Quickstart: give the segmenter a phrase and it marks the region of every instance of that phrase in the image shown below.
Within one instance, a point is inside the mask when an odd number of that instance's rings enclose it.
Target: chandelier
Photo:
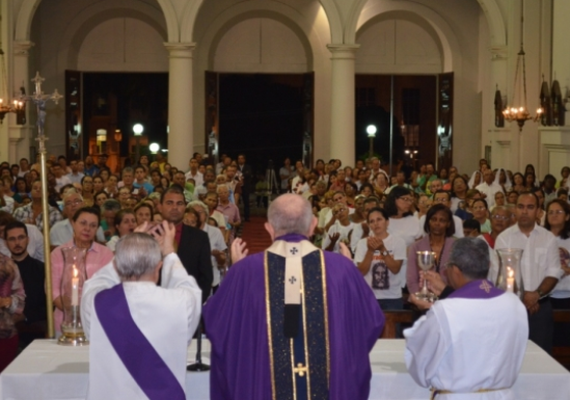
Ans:
[[[506,120],[510,122],[516,121],[519,127],[519,131],[522,131],[524,125],[527,120],[533,120],[536,122],[541,119],[541,117],[544,111],[542,108],[538,108],[536,112],[536,116],[532,117],[527,108],[526,75],[525,61],[524,40],[524,0],[521,0],[521,21],[520,32],[521,46],[517,58],[512,106],[511,107],[507,106],[503,111],[503,115]]]

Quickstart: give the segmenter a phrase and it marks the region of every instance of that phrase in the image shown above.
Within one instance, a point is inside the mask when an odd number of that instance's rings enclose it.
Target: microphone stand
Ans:
[[[197,350],[195,363],[191,364],[187,366],[187,371],[196,372],[210,371],[210,366],[206,364],[202,363],[201,350],[202,352],[202,322],[200,322],[198,326],[196,334],[197,334]]]

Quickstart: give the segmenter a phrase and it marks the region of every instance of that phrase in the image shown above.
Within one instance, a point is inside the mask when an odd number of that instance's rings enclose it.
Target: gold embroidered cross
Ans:
[[[489,293],[491,288],[492,288],[485,279],[478,288],[485,290],[486,293]]]
[[[297,374],[299,374],[300,377],[302,377],[306,374],[304,373],[308,373],[308,368],[301,363],[299,363],[296,365],[298,366],[293,368],[293,372]]]

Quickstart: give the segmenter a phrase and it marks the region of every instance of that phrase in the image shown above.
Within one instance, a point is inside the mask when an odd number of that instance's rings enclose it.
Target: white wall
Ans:
[[[104,21],[91,30],[82,42],[77,59],[77,69],[81,71],[95,72],[99,71],[112,72],[168,72],[168,55],[161,36],[156,30],[145,22],[137,19],[126,18],[115,18]]]
[[[215,50],[214,61],[214,70],[218,72],[249,72],[286,73],[304,73],[308,71],[307,58],[302,44],[294,32],[281,22],[267,18],[252,18],[236,24],[225,33]]]
[[[403,19],[388,19],[368,24],[359,31],[356,40],[361,46],[356,55],[356,73],[388,74],[392,73],[403,74],[430,74],[441,73],[443,69],[442,56],[437,38],[428,30],[414,22]]]

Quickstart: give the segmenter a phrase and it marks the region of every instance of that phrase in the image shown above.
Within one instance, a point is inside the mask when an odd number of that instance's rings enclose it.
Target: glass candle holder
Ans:
[[[61,327],[62,335],[57,342],[62,345],[77,346],[87,345],[88,343],[83,330],[80,311],[81,299],[83,285],[86,279],[86,269],[85,262],[87,250],[75,247],[61,248],[64,262],[62,277],[60,284],[60,294],[63,306],[63,321]]]
[[[500,249],[496,250],[499,260],[499,269],[495,285],[498,288],[515,294],[522,299],[524,292],[524,287],[521,269],[521,261],[523,250],[521,249],[516,249],[509,248],[505,249]]]

